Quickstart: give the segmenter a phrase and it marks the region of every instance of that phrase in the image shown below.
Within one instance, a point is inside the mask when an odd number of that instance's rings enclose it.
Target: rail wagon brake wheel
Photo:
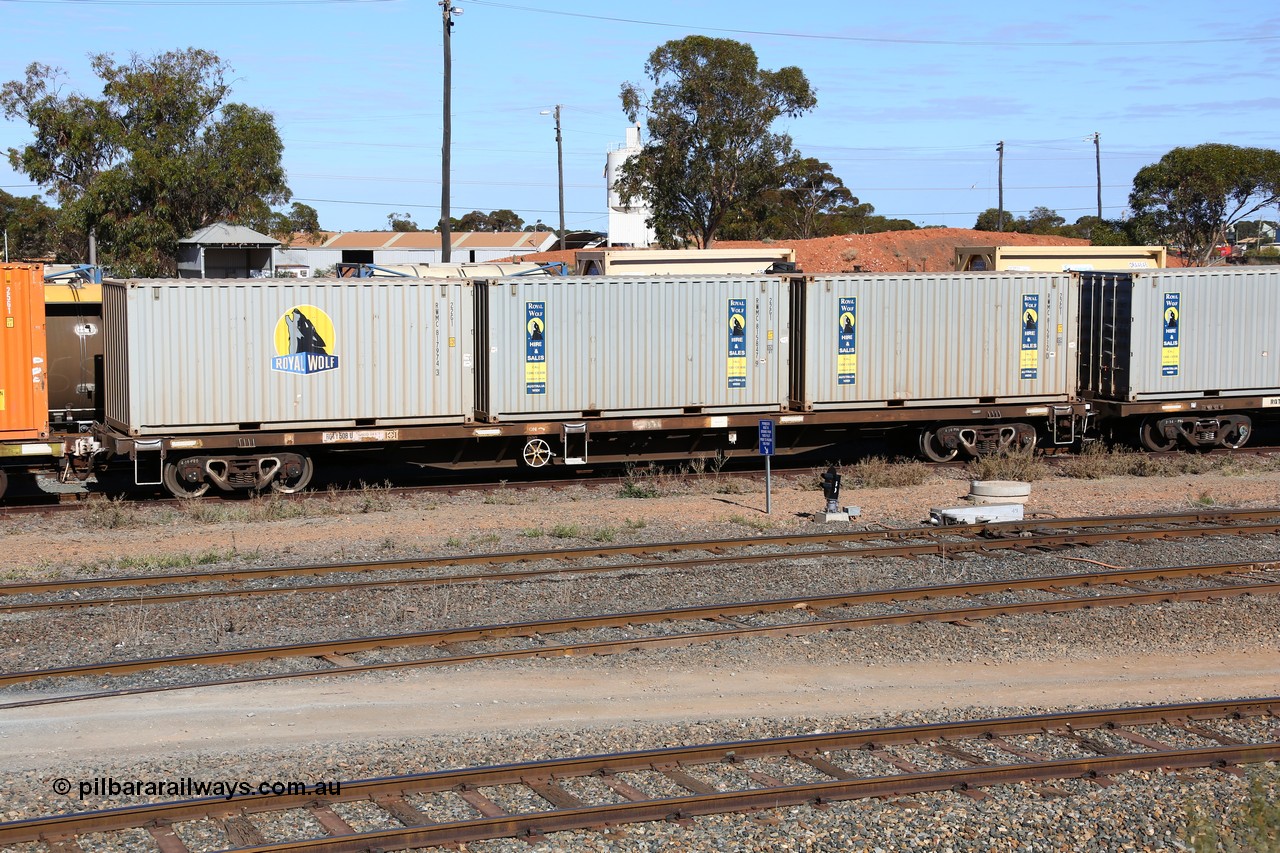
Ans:
[[[550,445],[545,439],[538,438],[528,440],[523,448],[522,459],[525,465],[531,468],[540,468],[549,464],[553,455]]]
[[[179,462],[165,461],[163,468],[162,480],[165,488],[172,496],[179,498],[198,498],[207,493],[210,487],[210,482],[201,475],[199,479],[194,482],[182,476]]]
[[[314,463],[310,456],[304,455],[299,455],[302,464],[296,468],[289,465],[284,466],[281,471],[271,482],[272,491],[283,494],[292,494],[302,491],[309,485],[314,473]]]

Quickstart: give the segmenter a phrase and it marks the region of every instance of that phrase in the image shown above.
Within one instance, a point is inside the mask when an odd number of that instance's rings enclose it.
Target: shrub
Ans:
[[[1048,474],[1048,466],[1037,456],[1034,446],[1019,450],[1006,451],[990,456],[984,456],[969,462],[966,468],[967,476],[975,480],[1008,480],[1028,482],[1044,479]]]

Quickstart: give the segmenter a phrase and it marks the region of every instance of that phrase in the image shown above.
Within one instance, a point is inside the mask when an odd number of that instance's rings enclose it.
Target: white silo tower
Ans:
[[[645,248],[655,241],[655,232],[645,224],[650,212],[648,205],[643,203],[627,206],[614,188],[623,164],[642,149],[639,124],[627,128],[625,143],[611,147],[607,154],[606,178],[608,183],[607,193],[609,210],[608,227],[608,241],[610,245],[632,245],[638,248]]]

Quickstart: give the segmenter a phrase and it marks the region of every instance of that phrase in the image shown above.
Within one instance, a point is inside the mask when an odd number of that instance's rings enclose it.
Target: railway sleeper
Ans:
[[[934,441],[950,452],[962,452],[972,457],[988,456],[1033,447],[1037,441],[1037,432],[1034,426],[1024,423],[950,425],[937,428]]]

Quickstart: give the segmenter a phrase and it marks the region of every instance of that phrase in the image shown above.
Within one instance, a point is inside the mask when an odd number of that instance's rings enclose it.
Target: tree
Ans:
[[[10,258],[32,260],[44,258],[55,254],[57,250],[57,231],[56,224],[58,212],[47,205],[37,196],[22,198],[0,190],[0,231],[4,231],[4,238]]]
[[[322,231],[318,218],[318,212],[312,207],[302,203],[294,202],[288,213],[278,212],[272,214],[266,231],[283,242],[295,234],[302,233],[314,237]]]
[[[1032,234],[1046,235],[1057,234],[1059,228],[1065,225],[1065,219],[1059,215],[1054,210],[1041,206],[1033,207],[1025,221],[1025,230]]]
[[[213,53],[193,48],[117,64],[109,54],[93,55],[90,63],[103,84],[101,99],[75,94],[63,96],[59,87],[63,71],[36,62],[27,67],[25,80],[8,82],[0,91],[0,103],[7,117],[24,119],[34,131],[34,141],[20,149],[9,149],[9,161],[60,200],[59,226],[97,236],[103,261],[123,275],[174,275],[178,240],[217,221],[261,221],[269,215],[269,205],[285,203],[290,196],[281,162],[283,147],[270,113],[228,101],[227,66]]]
[[[511,210],[503,209],[486,214],[478,210],[465,214],[459,219],[451,219],[451,229],[455,227],[459,231],[482,232],[503,232],[520,231],[523,227],[523,220]]]
[[[859,202],[846,187],[841,179],[832,173],[830,165],[815,158],[797,158],[788,163],[785,170],[785,183],[780,192],[783,216],[790,222],[792,235],[800,240],[824,235],[823,221],[832,213],[843,206],[855,205]]]
[[[1207,264],[1216,245],[1225,241],[1227,229],[1234,223],[1266,207],[1280,202],[1280,152],[1271,149],[1249,148],[1217,143],[1208,143],[1197,146],[1175,148],[1163,156],[1159,162],[1142,168],[1135,176],[1129,203],[1137,218],[1145,220],[1169,241],[1183,246],[1186,256],[1199,265]]]
[[[726,39],[690,36],[665,43],[650,54],[644,69],[655,88],[648,100],[637,84],[627,83],[621,87],[622,108],[632,123],[646,113],[649,142],[623,165],[615,187],[625,203],[647,202],[652,214],[650,222],[660,241],[671,246],[691,238],[697,245],[709,249],[723,220],[750,200],[784,185],[781,167],[793,158],[791,137],[768,131],[779,116],[797,117],[813,107],[817,101],[801,69],[787,66],[775,72],[760,69],[755,52],[749,45]]]
[[[395,232],[416,232],[422,229],[410,218],[410,213],[389,213],[387,218],[390,229]]]
[[[973,230],[994,232],[999,231],[1012,232],[1018,230],[1017,223],[1012,214],[1006,209],[1001,216],[1001,211],[996,208],[989,208],[978,216]]]

